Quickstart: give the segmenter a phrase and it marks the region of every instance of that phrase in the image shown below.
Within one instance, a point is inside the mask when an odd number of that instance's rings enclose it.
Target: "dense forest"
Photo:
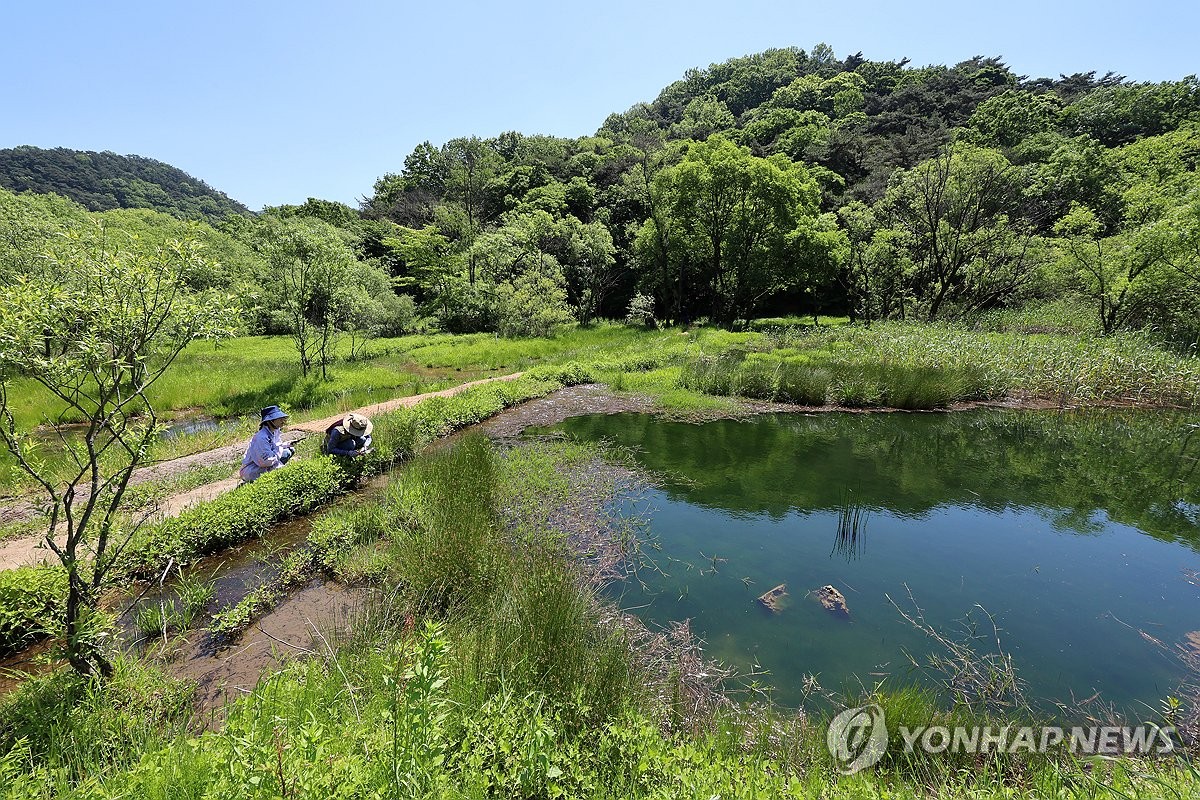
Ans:
[[[282,332],[310,325],[368,334],[428,325],[451,331],[496,331],[506,335],[542,334],[560,325],[606,317],[651,324],[710,322],[734,328],[762,316],[836,313],[867,322],[878,319],[963,320],[994,309],[1042,305],[1087,319],[1096,333],[1148,328],[1168,342],[1194,344],[1200,325],[1200,85],[1195,76],[1159,83],[1133,83],[1109,72],[1031,79],[1016,74],[997,58],[976,57],[950,67],[867,60],[860,52],[840,60],[826,45],[772,50],[689,71],[651,101],[610,116],[596,134],[573,139],[513,133],[421,144],[376,183],[357,209],[325,199],[222,219],[203,235],[223,252],[222,279],[260,293],[264,302],[249,324],[257,332]],[[111,154],[75,154],[100,165]],[[171,229],[144,216],[136,225]],[[36,202],[11,196],[0,205]],[[49,152],[21,148],[5,156]]]
[[[71,199],[90,211],[104,211],[125,208],[146,208],[168,213],[180,218],[216,222],[230,214],[248,214],[246,207],[181,170],[156,160],[134,155],[120,155],[110,152],[87,152],[63,148],[45,149],[29,146],[0,150],[0,186],[14,192],[56,193]]]

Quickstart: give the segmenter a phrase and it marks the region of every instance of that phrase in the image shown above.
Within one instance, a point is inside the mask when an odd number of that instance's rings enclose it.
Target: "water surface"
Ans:
[[[801,704],[803,676],[811,674],[830,690],[869,686],[885,676],[930,682],[936,678],[911,666],[939,648],[899,615],[896,604],[954,638],[963,638],[972,622],[991,633],[990,614],[1033,699],[1067,701],[1097,693],[1132,714],[1144,715],[1177,687],[1186,670],[1174,652],[1200,624],[1200,521],[1200,419],[1175,413],[978,411],[949,413],[779,415],[690,425],[636,414],[580,416],[557,427],[582,440],[607,440],[633,449],[644,466],[665,476],[661,489],[651,492],[650,556],[658,567],[617,588],[623,604],[653,624],[689,618],[711,655],[745,671],[760,670],[780,703]],[[851,611],[847,620],[830,613],[805,594],[828,583],[843,591]],[[786,583],[785,609],[774,615],[755,601],[759,594]]]

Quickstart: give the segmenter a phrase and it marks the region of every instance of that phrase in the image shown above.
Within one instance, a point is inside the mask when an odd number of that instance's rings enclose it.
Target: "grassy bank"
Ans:
[[[1065,404],[1120,403],[1191,406],[1200,401],[1200,361],[1193,357],[1181,357],[1136,334],[1109,337],[981,331],[959,327],[927,324],[881,323],[870,327],[778,328],[718,351],[702,352],[684,361],[679,384],[707,394],[732,395],[808,405],[866,406],[919,409],[941,407],[957,401],[995,399],[1015,394]]]
[[[616,325],[600,325],[567,331],[555,337],[502,339],[490,334],[437,334],[373,340],[360,357],[350,361],[347,341],[340,342],[327,381],[316,375],[302,376],[296,352],[289,336],[244,337],[219,343],[196,343],[185,349],[151,391],[150,398],[156,409],[164,413],[202,409],[205,415],[223,418],[253,415],[263,406],[280,403],[290,408],[298,419],[318,418],[394,398],[439,390],[482,377],[525,370],[536,365],[592,360],[654,339],[659,334]],[[14,417],[19,427],[28,427],[57,416],[59,404],[31,384],[17,382],[12,392]]]
[[[797,319],[758,320],[750,331],[737,333],[708,328],[649,330],[609,324],[573,329],[551,337],[503,339],[488,334],[412,336],[372,341],[364,358],[333,363],[329,381],[301,375],[288,337],[245,337],[217,345],[200,343],[188,347],[153,389],[154,405],[165,413],[202,409],[206,415],[224,418],[252,415],[265,404],[284,403],[299,419],[319,417],[389,399],[443,388],[485,376],[571,362],[616,364],[648,358],[680,366],[729,353],[771,355],[773,364],[804,364],[837,372],[850,367],[929,370],[973,377],[968,392],[994,394],[1015,391],[1079,401],[1130,399],[1152,402],[1189,402],[1195,397],[1200,374],[1196,358],[1179,355],[1156,345],[1148,335],[1127,333],[1106,337],[1037,325],[955,325],[888,322],[865,326],[832,319],[817,327]],[[32,386],[17,382],[11,391],[17,426],[26,427],[56,416],[55,403]]]
[[[540,498],[564,493],[580,453],[555,444],[506,456],[476,436],[440,452],[416,458],[377,505],[341,508],[323,520],[310,540],[323,545],[321,563],[336,574],[356,574],[375,588],[347,639],[264,680],[251,694],[233,703],[221,729],[198,734],[189,726],[188,688],[126,658],[114,680],[101,688],[65,672],[33,680],[0,708],[0,782],[13,798],[526,797],[675,798],[679,797],[946,798],[1190,796],[1200,788],[1198,774],[1183,763],[1114,759],[1086,763],[1069,755],[1002,755],[976,760],[906,757],[896,748],[868,773],[839,776],[825,746],[825,721],[782,709],[696,704],[670,653],[653,658],[631,646],[634,636],[599,599],[560,532],[548,526]],[[896,722],[995,722],[983,712],[947,711],[928,693],[897,689],[855,699],[879,702]]]

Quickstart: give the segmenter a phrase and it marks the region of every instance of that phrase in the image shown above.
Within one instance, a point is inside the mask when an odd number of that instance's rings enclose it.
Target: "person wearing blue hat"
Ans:
[[[239,475],[243,482],[252,482],[263,474],[285,465],[294,454],[294,449],[282,441],[281,432],[288,417],[276,404],[262,409],[260,427],[250,442],[244,455]]]

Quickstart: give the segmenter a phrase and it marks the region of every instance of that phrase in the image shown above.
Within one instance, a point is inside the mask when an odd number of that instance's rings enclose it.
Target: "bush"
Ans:
[[[511,283],[502,283],[496,287],[496,314],[499,334],[506,337],[519,337],[523,336],[544,337],[574,321],[574,316],[561,280],[552,275],[535,270],[531,270],[515,277]]]
[[[649,328],[656,327],[656,320],[654,310],[654,298],[638,292],[632,297],[628,306],[625,321],[627,325]]]
[[[152,576],[171,558],[178,564],[187,564],[204,555],[258,536],[273,524],[289,516],[306,512],[328,501],[348,488],[352,479],[332,458],[320,457],[295,463],[269,473],[211,501],[187,509],[177,517],[169,518],[143,531],[135,538],[121,571],[132,577]]]
[[[64,611],[67,588],[67,572],[60,566],[41,565],[0,571],[0,654],[18,651],[32,641],[55,630]]]

